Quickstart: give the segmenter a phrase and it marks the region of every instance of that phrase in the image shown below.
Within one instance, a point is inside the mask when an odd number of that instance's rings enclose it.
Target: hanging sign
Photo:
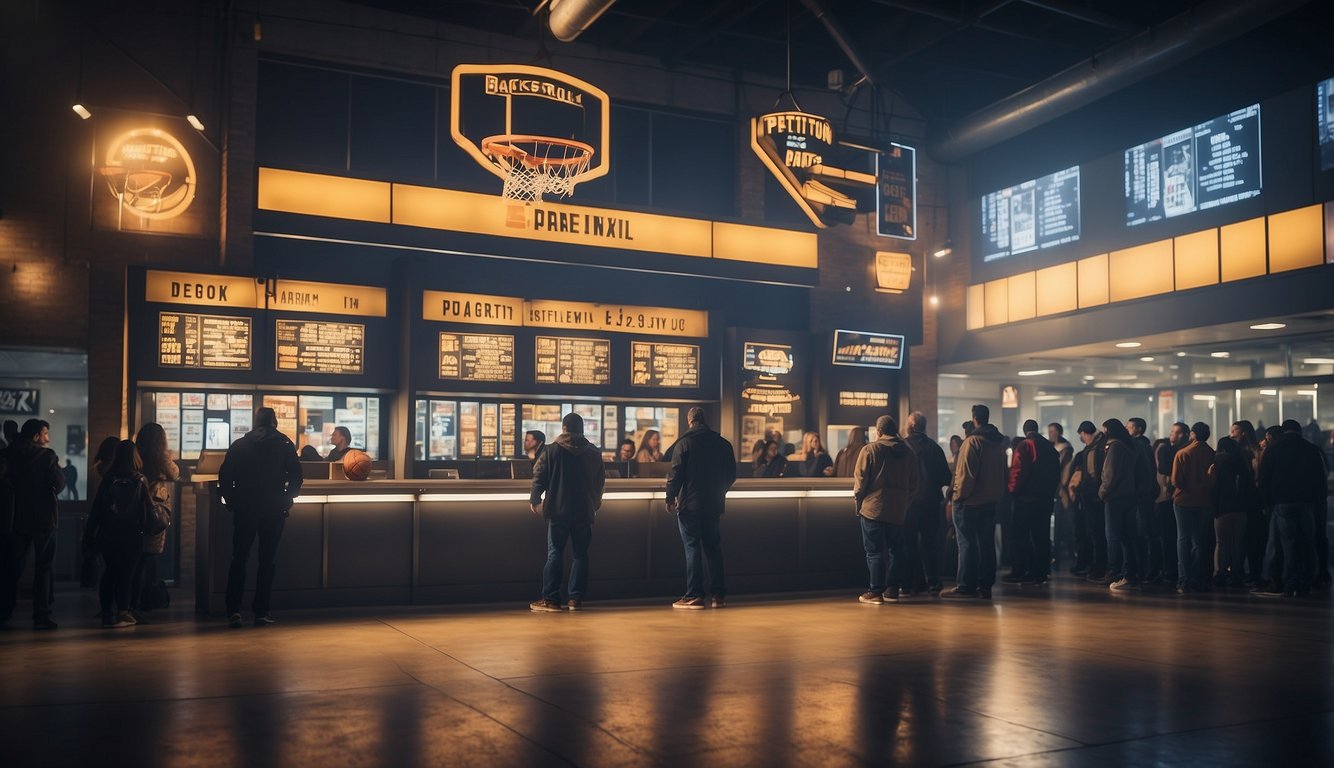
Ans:
[[[752,119],[751,148],[817,228],[823,228],[833,224],[852,222],[857,212],[865,206],[862,201],[876,185],[873,149],[836,141],[830,120],[822,116],[796,111],[763,114]]]
[[[916,149],[892,142],[887,150],[877,156],[877,183],[876,187],[877,231],[880,236],[911,240],[916,240]]]

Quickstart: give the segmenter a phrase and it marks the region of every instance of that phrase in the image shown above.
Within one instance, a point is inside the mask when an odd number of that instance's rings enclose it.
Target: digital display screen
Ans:
[[[489,382],[509,382],[514,380],[515,360],[515,341],[513,335],[470,334],[441,332],[439,336],[439,352],[440,356],[439,377],[443,379]]]
[[[280,371],[326,374],[361,374],[364,370],[365,324],[335,322],[276,320],[275,338],[276,368]]]
[[[631,345],[632,371],[632,385],[667,388],[687,388],[694,389],[699,387],[700,349],[698,345],[634,341]]]
[[[784,375],[791,372],[795,364],[792,348],[787,345],[745,342],[743,348],[743,369],[773,376]]]
[[[1062,245],[1079,240],[1081,228],[1080,193],[1080,170],[1078,165],[985,195],[981,198],[981,256],[985,263],[1015,254]]]
[[[1322,170],[1334,170],[1334,78],[1330,78],[1317,84],[1317,128],[1321,166]]]
[[[535,378],[537,383],[584,385],[605,385],[610,383],[611,344],[610,339],[538,336],[535,340]]]
[[[916,175],[915,148],[891,143],[887,151],[877,156],[877,231],[880,236],[916,240]]]
[[[902,368],[902,354],[905,338],[901,335],[876,333],[860,331],[835,330],[832,364],[835,365],[895,369]]]
[[[1126,150],[1124,154],[1124,192],[1127,226],[1133,226],[1215,207],[1258,196],[1262,189],[1260,105],[1256,104]]]
[[[159,317],[159,367],[250,370],[252,366],[251,345],[251,320],[245,317],[219,316],[171,312],[160,312]]]

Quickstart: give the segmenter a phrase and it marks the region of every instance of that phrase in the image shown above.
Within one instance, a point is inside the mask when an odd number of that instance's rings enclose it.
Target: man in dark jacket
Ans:
[[[1098,494],[1102,479],[1102,470],[1106,448],[1104,436],[1091,421],[1084,420],[1078,427],[1077,434],[1084,447],[1073,460],[1070,482],[1075,486],[1070,493],[1076,509],[1074,529],[1077,543],[1076,565],[1070,572],[1076,575],[1086,575],[1089,581],[1106,584],[1108,555],[1105,527],[1105,507]]]
[[[688,411],[688,431],[673,445],[671,464],[666,483],[666,503],[668,511],[677,515],[679,529],[685,553],[686,569],[686,594],[672,605],[681,609],[701,609],[705,607],[704,562],[706,558],[711,579],[712,608],[724,608],[727,591],[719,522],[725,510],[725,497],[736,478],[736,463],[731,443],[708,427],[704,409],[697,406]]]
[[[1131,417],[1126,423],[1136,455],[1136,522],[1141,582],[1152,582],[1159,578],[1162,568],[1162,541],[1158,529],[1155,508],[1157,498],[1160,492],[1155,465],[1154,447],[1146,434],[1147,422],[1141,417]]]
[[[1258,483],[1261,498],[1273,517],[1279,547],[1270,547],[1273,552],[1281,551],[1283,588],[1288,596],[1305,596],[1318,576],[1319,564],[1315,542],[1316,509],[1327,504],[1327,468],[1321,450],[1303,438],[1300,425],[1294,420],[1287,420],[1282,425],[1283,435],[1265,449],[1260,463]],[[1276,584],[1262,594],[1279,594]],[[1272,573],[1274,568],[1268,563],[1265,572]]]
[[[898,425],[892,417],[883,414],[876,422],[877,440],[863,447],[855,463],[853,490],[870,577],[869,589],[859,597],[859,602],[876,605],[899,601],[904,570],[903,529],[910,503],[917,494],[921,480],[919,461],[911,449],[897,436]]]
[[[1138,456],[1128,430],[1119,419],[1112,418],[1105,421],[1102,426],[1107,448],[1098,495],[1105,505],[1106,533],[1109,546],[1110,578],[1109,588],[1115,591],[1135,591],[1140,589],[1139,543],[1137,533],[1137,507],[1139,492],[1137,484]]]
[[[1012,457],[1008,486],[1013,498],[1014,518],[1012,529],[1016,542],[1014,557],[1015,583],[1036,587],[1045,585],[1050,573],[1052,543],[1051,538],[1051,519],[1061,475],[1061,460],[1056,448],[1040,434],[1038,422],[1029,418],[1023,425],[1025,437]]]
[[[940,561],[944,529],[943,488],[951,483],[950,469],[941,446],[927,435],[928,423],[926,416],[918,411],[909,415],[907,423],[908,434],[906,441],[918,458],[921,483],[909,506],[906,527],[906,557],[911,567],[904,577],[904,588],[937,595],[941,592]]]
[[[952,490],[954,505],[954,522],[958,544],[959,562],[956,588],[942,593],[941,597],[951,599],[990,598],[996,570],[995,533],[996,507],[1006,489],[1005,439],[989,421],[989,407],[979,404],[972,407],[973,429],[961,447],[955,468]]]
[[[24,424],[16,440],[3,450],[12,493],[13,520],[11,529],[0,537],[0,616],[0,625],[7,624],[15,608],[20,577],[23,573],[29,548],[34,551],[33,604],[33,629],[38,630],[54,630],[58,625],[50,619],[52,594],[52,566],[58,517],[58,497],[65,487],[65,479],[56,454],[45,446],[49,443],[49,424],[45,421],[30,418]]]
[[[247,560],[257,537],[259,542],[256,591],[252,605],[255,627],[274,623],[269,613],[271,592],[275,573],[275,556],[291,506],[302,485],[303,479],[298,455],[292,441],[278,430],[277,413],[271,408],[260,408],[256,411],[253,429],[231,445],[219,471],[219,492],[226,506],[232,512],[233,534],[233,549],[226,591],[226,601],[230,627],[242,627],[241,605],[245,587]]]
[[[1170,429],[1168,438],[1156,442],[1154,450],[1154,467],[1157,477],[1159,493],[1156,498],[1154,514],[1157,532],[1162,545],[1162,565],[1158,581],[1176,584],[1178,569],[1177,545],[1178,535],[1173,499],[1174,489],[1171,484],[1171,473],[1176,452],[1189,444],[1190,427],[1182,422],[1175,422]]]
[[[569,610],[581,610],[588,574],[588,549],[591,539],[594,514],[601,506],[605,480],[600,450],[584,437],[584,421],[578,413],[568,413],[562,419],[562,432],[553,443],[543,446],[536,459],[530,496],[530,508],[534,515],[543,515],[548,521],[548,555],[543,574],[543,597],[530,604],[530,610],[537,612],[557,612],[562,610],[560,583],[566,543],[570,543],[572,550],[572,564],[568,588]]]

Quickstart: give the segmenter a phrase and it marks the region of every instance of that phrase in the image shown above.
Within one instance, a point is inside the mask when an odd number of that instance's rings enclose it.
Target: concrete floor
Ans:
[[[215,620],[197,621],[186,605],[128,631],[97,629],[91,593],[60,593],[57,633],[33,634],[22,621],[0,636],[0,740],[5,765],[666,765],[996,764],[1001,765],[1330,765],[1334,760],[1334,619],[1328,594],[1299,601],[1267,601],[1236,594],[1179,597],[1165,593],[1126,597],[1065,577],[1043,592],[998,589],[994,603],[860,605],[853,594],[774,600],[737,599],[723,611],[679,612],[662,605],[593,605],[583,614],[531,615],[524,606],[284,613],[273,628],[229,630]]]

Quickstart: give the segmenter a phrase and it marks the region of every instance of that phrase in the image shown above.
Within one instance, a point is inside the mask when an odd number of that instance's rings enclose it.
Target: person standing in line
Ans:
[[[542,598],[529,604],[532,612],[558,612],[564,609],[561,599],[561,580],[566,542],[572,548],[572,564],[568,587],[568,609],[574,611],[582,609],[588,575],[588,553],[595,513],[601,506],[605,482],[600,450],[584,437],[584,420],[578,413],[568,413],[562,419],[562,432],[552,444],[543,448],[535,463],[530,495],[530,511],[548,520],[548,554],[543,573]]]
[[[120,441],[117,436],[107,436],[100,444],[89,466],[89,490],[99,488],[102,480],[114,459],[114,453]]]
[[[956,587],[943,593],[941,597],[951,599],[991,598],[996,572],[995,531],[996,507],[1006,486],[1005,439],[989,421],[989,408],[979,404],[972,407],[972,430],[962,446],[955,469],[952,490],[954,526],[958,543],[958,571]]]
[[[903,588],[936,595],[941,593],[940,561],[944,529],[943,488],[951,482],[952,475],[942,447],[927,435],[928,423],[926,416],[918,411],[908,416],[906,442],[917,456],[921,478],[917,494],[912,498],[907,514],[906,531],[909,569],[903,579]]]
[[[159,424],[150,422],[141,427],[134,440],[142,463],[142,472],[148,484],[151,504],[168,510],[168,520],[173,506],[172,497],[180,472],[169,451],[165,432]],[[143,601],[144,590],[158,581],[158,561],[165,548],[167,530],[144,536],[141,556],[135,566],[129,592],[131,613],[137,621],[142,622],[145,609],[158,606],[146,606]]]
[[[707,558],[711,586],[711,606],[716,609],[725,607],[727,590],[719,522],[725,510],[725,499],[736,478],[736,464],[731,443],[709,427],[704,409],[697,406],[687,411],[688,431],[676,442],[666,485],[666,505],[669,512],[676,515],[685,555],[686,573],[686,594],[672,605],[681,609],[701,609],[705,607],[705,583],[704,562]]]
[[[834,461],[835,477],[852,477],[856,462],[861,450],[868,442],[866,429],[862,427],[854,427],[849,432],[847,444],[838,453]]]
[[[330,437],[330,441],[333,447],[325,458],[325,460],[332,463],[342,461],[347,452],[351,447],[352,439],[350,431],[346,426],[335,426]]]
[[[1140,572],[1139,576],[1141,584],[1150,583],[1158,577],[1153,572],[1161,569],[1161,537],[1158,532],[1155,505],[1159,490],[1155,466],[1153,444],[1146,435],[1147,421],[1139,417],[1131,417],[1126,424],[1136,456],[1135,476],[1136,480],[1136,544]]]
[[[1057,422],[1047,424],[1047,434],[1048,440],[1057,452],[1060,467],[1058,487],[1054,504],[1055,530],[1053,553],[1053,564],[1054,568],[1062,550],[1073,559],[1076,549],[1072,534],[1071,501],[1067,483],[1074,454],[1072,446],[1064,436],[1064,426]]]
[[[219,493],[232,515],[233,532],[232,555],[226,589],[226,602],[230,627],[242,627],[241,604],[245,589],[246,567],[250,552],[257,538],[259,543],[257,581],[252,606],[255,627],[274,624],[270,611],[271,594],[276,568],[275,561],[277,549],[292,505],[303,483],[303,476],[295,445],[279,430],[275,409],[262,407],[256,411],[253,429],[230,446],[219,472]]]
[[[1218,588],[1243,586],[1244,580],[1246,513],[1256,493],[1256,485],[1248,454],[1228,435],[1217,440],[1214,462],[1208,471],[1215,485],[1215,506],[1213,523],[1215,532],[1214,569],[1213,585]]]
[[[1076,430],[1084,447],[1075,458],[1070,480],[1072,496],[1076,499],[1078,513],[1075,518],[1075,532],[1079,547],[1075,569],[1070,570],[1072,574],[1085,575],[1089,581],[1107,586],[1108,551],[1105,527],[1105,507],[1099,496],[1106,451],[1105,437],[1091,421],[1084,420]]]
[[[1252,493],[1245,510],[1245,528],[1243,540],[1245,568],[1246,572],[1245,585],[1252,588],[1263,581],[1264,557],[1267,541],[1267,520],[1261,509],[1261,501],[1258,493]],[[1236,441],[1250,464],[1252,478],[1258,480],[1258,474],[1261,451],[1255,427],[1249,420],[1240,420],[1231,425],[1229,436]]]
[[[24,570],[29,549],[34,552],[33,605],[33,629],[40,631],[56,630],[58,626],[50,617],[52,601],[52,571],[58,522],[58,496],[64,489],[64,476],[55,453],[49,449],[49,422],[30,418],[25,422],[16,439],[4,450],[13,496],[13,518],[11,530],[0,539],[0,626],[7,624],[15,608],[20,578]]]
[[[1050,574],[1052,548],[1051,531],[1052,512],[1060,480],[1060,457],[1055,447],[1040,434],[1038,422],[1029,418],[1023,425],[1025,438],[1013,454],[1009,477],[1009,489],[1014,501],[1014,533],[1015,583],[1036,587],[1045,586]]]
[[[1319,561],[1316,546],[1315,528],[1317,520],[1316,509],[1327,504],[1327,467],[1321,450],[1303,438],[1299,422],[1286,419],[1282,425],[1282,434],[1264,450],[1261,460],[1258,488],[1262,501],[1271,511],[1270,563],[1266,569],[1273,579],[1278,564],[1272,562],[1282,554],[1282,587],[1276,583],[1252,593],[1264,596],[1288,596],[1299,597],[1308,595],[1318,576]]]
[[[876,420],[877,440],[865,446],[859,455],[854,471],[853,492],[869,573],[869,589],[858,598],[861,603],[878,605],[888,602],[899,602],[905,573],[904,528],[910,502],[917,494],[921,481],[919,461],[915,453],[897,434],[898,426],[892,416],[882,415]]]
[[[1190,427],[1191,438],[1189,443],[1175,454],[1172,467],[1173,502],[1177,525],[1178,594],[1207,590],[1208,578],[1208,529],[1212,520],[1214,504],[1213,480],[1208,471],[1214,462],[1214,451],[1208,444],[1211,429],[1204,422],[1197,422]]]
[[[134,442],[125,439],[119,443],[106,475],[98,489],[88,518],[85,536],[93,541],[105,564],[99,590],[101,623],[103,628],[121,628],[135,625],[137,621],[132,611],[130,594],[134,572],[140,560],[144,544],[144,524],[150,513],[152,501],[148,484],[142,472],[142,462]]]
[[[1129,432],[1120,420],[1113,418],[1105,421],[1102,425],[1107,447],[1098,497],[1106,504],[1106,533],[1110,549],[1118,552],[1115,561],[1120,565],[1108,576],[1116,578],[1107,586],[1114,591],[1136,591],[1141,588],[1140,549],[1137,533],[1137,511],[1139,492],[1137,487],[1138,455]]]
[[[5,420],[0,428],[3,433],[2,440],[5,448],[18,442],[20,431],[18,423],[14,420]]]
[[[1172,468],[1176,453],[1189,444],[1190,427],[1182,422],[1175,422],[1170,429],[1168,437],[1156,442],[1154,458],[1160,491],[1155,508],[1157,527],[1163,549],[1162,569],[1159,575],[1159,583],[1174,585],[1178,579],[1179,567],[1177,553],[1178,533],[1173,499],[1176,490],[1171,482]]]
[[[546,444],[547,439],[545,433],[539,430],[530,430],[525,433],[523,440],[523,448],[526,456],[534,463],[536,462]]]

